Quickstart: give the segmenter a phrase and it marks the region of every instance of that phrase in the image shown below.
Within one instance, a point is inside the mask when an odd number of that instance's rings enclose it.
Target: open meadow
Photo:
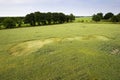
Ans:
[[[83,23],[79,23],[75,22],[77,23],[69,23],[56,25],[40,26],[36,27],[22,28],[10,29],[0,30],[0,80],[120,80],[120,24],[111,24]]]
[[[80,17],[76,18],[75,22],[88,23],[89,23],[93,22],[92,17],[88,16],[84,17],[86,16],[82,17]]]

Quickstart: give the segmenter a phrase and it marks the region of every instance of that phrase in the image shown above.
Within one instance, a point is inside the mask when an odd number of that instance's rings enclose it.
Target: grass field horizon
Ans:
[[[102,24],[104,23],[99,24],[95,23],[82,23],[74,22],[76,23],[71,23],[55,25],[51,25],[34,27],[30,27],[10,29],[0,30],[0,80],[119,80],[120,78],[120,69],[119,71],[120,65],[120,25],[118,24],[108,24],[110,23]]]

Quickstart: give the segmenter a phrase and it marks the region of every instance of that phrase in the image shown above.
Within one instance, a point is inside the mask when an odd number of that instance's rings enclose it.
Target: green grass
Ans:
[[[14,29],[0,30],[0,80],[119,80],[120,78],[120,54],[111,54],[114,48],[120,50],[120,25],[118,24],[95,24],[69,23],[67,24],[53,25],[40,27],[20,28]],[[20,56],[10,54],[9,49],[10,51],[10,48],[18,44],[31,41],[39,40],[43,41],[47,39],[56,38],[64,39],[67,38],[81,37],[82,36],[85,38],[82,40],[75,40],[69,41],[71,40],[65,41],[55,42],[47,44],[40,48],[36,51],[32,53],[28,54],[30,52],[29,51],[25,53],[29,55],[24,55],[24,54]],[[95,39],[94,36],[104,36],[109,39],[106,41],[99,39]],[[18,51],[21,51],[22,48],[18,47]]]
[[[76,17],[75,22],[88,23],[92,22],[92,17],[79,17],[81,18],[77,18]]]
[[[90,17],[91,16],[87,16],[85,17],[81,17],[75,18],[75,21],[73,22],[78,23],[88,23],[92,24],[90,23],[97,24],[120,24],[120,22],[113,22],[106,20],[102,20],[96,23],[96,22],[92,20],[92,16]]]

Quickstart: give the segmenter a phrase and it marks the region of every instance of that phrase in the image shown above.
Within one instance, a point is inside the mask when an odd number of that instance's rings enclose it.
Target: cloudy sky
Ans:
[[[89,16],[95,14],[93,13],[101,12],[105,13],[108,12],[112,12],[116,14],[120,12],[120,0],[0,0],[0,16],[24,16],[28,13],[37,11],[44,12],[62,12],[68,14],[72,13],[77,16]]]

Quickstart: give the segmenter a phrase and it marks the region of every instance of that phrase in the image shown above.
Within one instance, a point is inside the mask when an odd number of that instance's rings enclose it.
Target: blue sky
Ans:
[[[66,14],[68,14],[72,13],[77,16],[90,16],[94,14],[94,13],[101,12],[105,13],[109,12],[113,12],[115,14],[120,13],[120,0],[0,0],[0,16],[24,16],[28,13],[37,11],[44,12],[62,12]]]

